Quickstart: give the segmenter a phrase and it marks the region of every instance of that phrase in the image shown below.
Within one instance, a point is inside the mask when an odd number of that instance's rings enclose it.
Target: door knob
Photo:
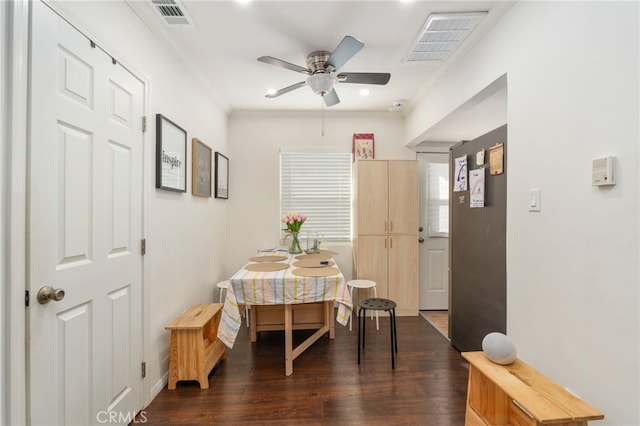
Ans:
[[[424,242],[424,238],[422,237],[420,237],[418,241],[420,242],[418,243],[423,243]]]
[[[422,232],[423,231],[423,227],[421,225],[419,228],[419,232]]]
[[[40,304],[45,304],[52,300],[55,301],[59,301],[63,299],[65,295],[65,291],[61,288],[55,289],[50,286],[44,286],[37,292],[37,299]]]

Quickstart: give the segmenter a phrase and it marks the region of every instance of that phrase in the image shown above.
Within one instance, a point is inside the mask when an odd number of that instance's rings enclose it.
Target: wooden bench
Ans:
[[[589,420],[599,420],[604,418],[603,414],[543,375],[519,359],[508,365],[500,365],[490,361],[480,350],[479,352],[465,352],[461,355],[470,363],[465,422],[466,426],[487,425],[499,425],[534,426],[541,425],[586,426]]]
[[[217,332],[222,312],[223,304],[219,303],[211,304],[195,304],[164,328],[171,331],[170,356],[168,389],[175,390],[177,381],[182,380],[197,380],[200,384],[201,389],[209,389],[208,375],[219,360],[227,358],[224,344],[217,339]]]

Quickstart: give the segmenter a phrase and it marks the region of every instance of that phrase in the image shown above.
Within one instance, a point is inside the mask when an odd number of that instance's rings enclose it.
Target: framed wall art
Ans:
[[[228,158],[219,152],[215,152],[215,198],[228,199],[229,183],[229,162]]]
[[[211,148],[196,138],[192,138],[192,194],[198,196],[207,197],[211,197],[212,161],[212,152]]]
[[[353,134],[353,143],[352,147],[353,161],[355,161],[363,159],[368,160],[374,159],[374,134]]]
[[[181,192],[186,192],[186,186],[187,164],[186,158],[187,152],[187,135],[186,131],[161,114],[156,114],[156,188],[172,191]]]

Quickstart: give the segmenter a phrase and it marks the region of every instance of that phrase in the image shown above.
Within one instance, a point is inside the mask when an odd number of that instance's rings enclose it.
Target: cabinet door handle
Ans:
[[[390,244],[390,248],[392,248],[392,238],[389,238]]]
[[[387,221],[385,221],[384,224],[384,231],[387,232]]]
[[[393,232],[393,223],[394,222],[390,221],[390,227],[389,232]]]
[[[385,237],[384,243],[384,247],[386,250],[387,246],[387,240]]]

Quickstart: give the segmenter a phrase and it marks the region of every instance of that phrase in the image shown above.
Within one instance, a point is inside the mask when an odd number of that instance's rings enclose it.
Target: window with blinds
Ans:
[[[351,215],[351,154],[347,152],[307,151],[281,151],[280,156],[280,217],[290,212],[305,214],[307,219],[302,227],[301,234],[305,231],[315,231],[323,236],[324,241],[350,241]],[[279,223],[281,230],[283,223]]]
[[[428,185],[428,216],[427,220],[428,226],[428,237],[448,237],[449,231],[449,167],[447,163],[438,163],[430,162],[428,165],[427,177]]]

